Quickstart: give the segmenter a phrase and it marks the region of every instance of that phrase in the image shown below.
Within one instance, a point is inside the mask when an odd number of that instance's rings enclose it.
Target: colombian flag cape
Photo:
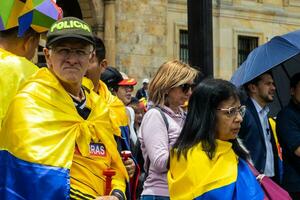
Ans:
[[[108,89],[105,83],[100,80],[99,81],[98,94],[101,102],[106,102],[106,103],[109,109],[110,117],[112,121],[115,125],[121,129],[121,133],[120,131],[113,133],[117,136],[120,136],[126,133],[127,134],[129,133],[128,122],[128,117],[126,113],[125,105],[122,102],[118,97],[113,95]],[[82,84],[87,88],[90,90],[93,90],[93,83],[88,79],[84,77]]]
[[[278,169],[279,177],[279,181],[282,182],[283,174],[283,164],[282,149],[278,140],[277,134],[276,131],[276,123],[275,119],[271,118],[268,118],[269,123],[271,127],[271,128],[274,138],[276,146],[278,158]]]
[[[130,133],[128,123],[129,123],[127,113],[126,115],[126,110],[125,106],[121,100],[116,96],[112,95],[112,94],[108,89],[105,83],[100,80],[99,81],[99,86],[98,93],[100,97],[104,101],[108,104],[110,115],[112,120],[115,125],[119,127],[121,131],[121,135],[116,136],[120,136],[122,149],[120,150],[130,150],[131,152],[130,139]],[[134,175],[130,180],[130,184],[128,185],[127,183],[126,191],[126,195],[128,199],[136,199],[135,195],[138,182],[138,178],[140,174],[140,169],[134,157],[130,157],[133,159],[136,165],[136,171]]]
[[[1,73],[0,80],[0,117],[0,131],[1,129],[1,124],[4,117],[7,111],[9,104],[13,98],[16,94],[21,84],[30,76],[38,70],[38,67],[24,57],[20,57],[13,54],[0,48],[0,75]]]
[[[110,115],[113,122],[119,127],[120,127],[122,136],[128,138],[129,141],[129,132],[128,121],[128,117],[126,113],[126,109],[125,106],[121,100],[116,96],[112,95],[105,84],[105,83],[100,80],[99,83],[99,88],[98,92],[101,97],[104,98],[109,107],[110,111]],[[128,148],[130,148],[129,145]]]
[[[264,194],[258,183],[249,168],[246,162],[241,159],[238,159],[231,147],[233,145],[229,142],[217,140],[217,144],[216,153],[212,160],[210,160],[202,149],[201,143],[197,145],[188,151],[187,158],[186,160],[183,156],[177,161],[177,155],[173,154],[170,159],[170,168],[167,176],[170,194],[170,198],[175,200],[200,199],[205,199],[209,200],[211,199],[230,200],[234,199],[243,200],[260,200],[264,199]]]
[[[24,86],[13,100],[5,117],[0,135],[0,199],[69,199],[70,189],[70,176],[69,174],[76,145],[82,156],[89,156],[89,145],[91,141],[101,141],[107,148],[107,152],[111,159],[114,163],[116,172],[122,175],[124,182],[128,175],[117,150],[115,141],[112,133],[119,131],[119,128],[112,127],[106,103],[99,100],[99,96],[92,91],[86,98],[91,101],[91,112],[87,120],[83,120],[78,114],[71,98],[51,72],[46,67],[38,71]]]
[[[99,81],[98,93],[100,101],[105,102],[107,105],[111,120],[115,126],[120,128],[120,131],[114,132],[115,135],[121,138],[122,138],[122,149],[120,150],[130,150],[130,139],[128,123],[128,117],[126,113],[126,109],[124,104],[123,103],[118,97],[113,95],[108,89],[105,83],[100,80]],[[93,84],[88,78],[84,77],[83,80],[82,84],[87,88],[90,90],[93,90]]]

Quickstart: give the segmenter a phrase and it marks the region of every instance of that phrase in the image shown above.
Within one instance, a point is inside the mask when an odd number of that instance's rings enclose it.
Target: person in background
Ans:
[[[151,101],[154,108],[148,110],[144,116],[140,128],[140,133],[139,138],[145,163],[145,170],[148,174],[145,181],[141,199],[145,200],[156,199],[160,200],[169,199],[169,193],[167,181],[167,168],[170,148],[172,147],[178,137],[184,122],[186,114],[183,111],[181,107],[189,98],[192,92],[192,87],[194,79],[197,75],[198,71],[183,62],[176,60],[172,60],[162,64],[154,76],[149,86],[149,100]]]
[[[0,135],[0,157],[1,163],[0,167],[1,183],[0,188],[9,188],[9,190],[1,190],[0,196],[10,199],[95,199],[101,195],[101,199],[125,199],[125,180],[129,178],[118,151],[114,137],[114,133],[120,131],[112,122],[106,103],[95,93],[82,86],[82,79],[94,54],[94,42],[91,27],[83,21],[74,17],[66,17],[54,23],[47,35],[46,48],[43,49],[48,68],[43,68],[37,71],[26,83],[12,101],[7,112]],[[110,182],[110,174],[113,175]]]
[[[168,181],[171,199],[215,199],[230,200],[234,199],[241,200],[260,200],[264,199],[264,194],[254,175],[252,173],[246,161],[249,161],[249,155],[239,142],[237,138],[246,109],[246,107],[240,104],[239,93],[236,87],[231,83],[227,81],[219,79],[208,79],[202,81],[194,90],[190,98],[186,121],[178,139],[171,152],[170,161],[170,168],[168,174]]]
[[[132,97],[132,99],[128,106],[132,108],[133,108],[134,112],[134,118],[131,123],[133,123],[131,127],[135,130],[132,131],[136,134],[132,140],[133,146],[137,146],[136,145],[138,141],[138,137],[140,130],[139,132],[141,122],[145,113],[145,108],[143,102],[140,102],[136,97]],[[136,152],[135,150],[134,152]],[[134,154],[135,156],[135,153]]]
[[[242,140],[245,147],[249,150],[251,158],[253,162],[256,169],[260,172],[271,178],[278,183],[280,183],[279,160],[277,147],[275,142],[274,131],[272,130],[268,120],[268,114],[269,110],[268,103],[271,103],[274,99],[275,91],[275,87],[273,79],[270,73],[266,72],[245,84],[245,89],[248,95],[248,97],[245,103],[247,110],[243,121],[241,125],[239,136]]]
[[[102,92],[101,96],[108,101],[109,101],[111,96],[110,93],[106,93],[107,88],[105,84],[100,79],[101,74],[105,71],[107,67],[106,52],[105,46],[103,42],[99,37],[95,36],[94,35],[95,47],[95,55],[92,59],[86,72],[85,77],[86,77],[92,81],[93,85],[93,89],[98,95]],[[117,99],[112,96],[113,98],[112,102]],[[89,83],[87,82],[88,83],[83,82],[88,86]]]
[[[128,107],[132,107],[134,111],[134,116],[135,116],[133,124],[131,127],[135,129],[134,130],[133,132],[137,135],[134,135],[134,138],[131,138],[131,142],[133,150],[133,155],[140,169],[140,174],[138,178],[136,193],[136,196],[139,198],[143,188],[143,184],[145,173],[143,166],[144,166],[144,161],[142,153],[140,146],[140,143],[138,139],[138,135],[140,134],[140,125],[146,110],[144,103],[139,100],[135,97],[132,97],[132,99]],[[132,134],[131,137],[133,137]]]
[[[148,89],[149,79],[145,78],[144,80],[143,78],[142,84],[143,84],[142,88],[139,89],[136,94],[136,98],[140,99],[145,98],[145,100],[148,100]]]
[[[110,91],[122,101],[125,106],[126,106],[130,103],[134,87],[137,83],[134,79],[130,78],[125,74],[122,75],[116,68],[112,67],[107,67],[105,71],[101,74],[101,79],[107,86]]]
[[[132,95],[134,84],[135,86],[137,82],[133,79],[129,79],[127,75],[123,74],[123,76],[116,68],[112,67],[107,67],[105,71],[101,74],[101,80],[106,84],[108,88],[112,93],[114,95],[118,97],[126,107],[126,110],[130,134],[127,138],[131,138],[135,135],[133,124],[134,126],[134,112],[133,108],[129,107],[128,104],[130,103]]]
[[[30,61],[34,56],[39,43],[41,33],[37,26],[29,26],[25,33],[21,35],[17,34],[19,33],[18,14],[21,12],[25,5],[22,1],[16,1],[14,6],[11,10],[7,11],[5,7],[2,6],[0,13],[0,21],[4,18],[6,14],[10,13],[9,17],[10,23],[9,29],[1,29],[0,34],[0,92],[0,131],[1,127],[2,121],[6,114],[9,104],[14,96],[15,96],[21,85],[33,74],[38,70],[38,67]],[[51,24],[48,27],[48,22],[42,21],[37,19],[41,26],[44,26],[43,32],[50,28]],[[50,6],[48,9],[49,12],[55,12],[54,7]],[[8,13],[2,11],[6,10]],[[53,2],[50,4],[54,4]]]
[[[298,200],[300,199],[300,73],[296,73],[290,80],[290,87],[291,99],[288,105],[281,110],[277,116],[276,122],[276,129],[278,134],[278,138],[280,143],[282,147],[283,161],[283,180],[282,185],[289,193],[293,199]]]
[[[129,105],[129,106],[133,108],[135,113],[134,126],[134,130],[135,128],[136,133],[138,133],[140,126],[141,123],[144,115],[146,111],[146,109],[144,103],[139,100],[135,97],[132,97],[132,99]]]
[[[122,146],[121,149],[129,149],[133,152],[135,148],[134,144],[130,141],[136,134],[133,127],[134,121],[134,111],[131,107],[127,106],[130,103],[132,95],[134,85],[138,84],[137,83],[133,78],[129,79],[127,75],[118,71],[116,68],[112,67],[107,67],[103,73],[101,75],[101,79],[106,85],[113,95],[114,95],[121,100],[122,104],[126,108],[127,122],[128,126],[124,127],[122,127],[122,138],[126,138],[126,146]],[[140,170],[135,160],[135,170],[134,177],[131,178],[131,186],[132,186],[130,190],[133,195],[133,200],[135,197],[135,190],[137,182],[136,180],[140,173]],[[124,116],[123,119],[125,119]]]
[[[107,66],[107,61],[105,57],[106,52],[104,42],[98,37],[94,35],[95,46],[96,44],[95,51],[95,56],[93,57],[85,75],[85,77],[91,80],[93,84],[91,85],[87,79],[83,79],[83,85],[89,88],[93,87],[94,92],[95,92],[99,95],[101,99],[107,103],[112,120],[121,130],[121,135],[117,135],[116,139],[120,153],[126,150],[132,151],[130,145],[129,138],[126,137],[129,133],[128,121],[125,107],[121,100],[116,96],[111,93],[108,89],[105,83],[100,80],[101,74],[106,70]],[[126,159],[123,159],[124,164],[128,173],[129,177],[134,177],[135,173],[136,166],[131,156]],[[132,186],[131,194],[134,194],[134,186]],[[130,199],[130,194],[127,192],[127,198]]]

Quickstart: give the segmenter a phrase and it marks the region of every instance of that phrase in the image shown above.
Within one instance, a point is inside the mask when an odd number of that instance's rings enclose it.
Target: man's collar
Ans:
[[[253,98],[251,98],[252,101],[257,112],[260,113],[264,112],[267,113],[269,112],[269,107],[268,106],[262,107],[259,105],[257,101]]]

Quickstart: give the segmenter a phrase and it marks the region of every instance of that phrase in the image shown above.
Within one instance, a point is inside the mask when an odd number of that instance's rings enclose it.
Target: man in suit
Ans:
[[[260,173],[264,173],[266,176],[270,177],[277,182],[279,182],[277,162],[278,162],[278,156],[275,141],[271,127],[268,121],[268,116],[269,109],[267,104],[273,101],[275,92],[275,87],[273,79],[270,73],[267,72],[257,77],[244,85],[246,91],[248,95],[245,105],[247,106],[247,110],[242,123],[239,135],[247,149],[249,150],[251,158],[255,167]]]

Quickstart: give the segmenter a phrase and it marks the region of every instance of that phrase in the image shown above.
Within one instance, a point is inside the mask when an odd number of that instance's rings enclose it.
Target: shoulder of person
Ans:
[[[285,107],[277,114],[276,122],[280,122],[279,123],[284,119],[288,120],[295,119],[296,121],[300,121],[300,119],[298,118],[300,115],[300,110],[297,109],[292,107],[292,106],[289,105]]]
[[[145,114],[144,117],[147,116],[154,116],[161,115],[159,110],[153,107],[151,108],[149,108]]]

